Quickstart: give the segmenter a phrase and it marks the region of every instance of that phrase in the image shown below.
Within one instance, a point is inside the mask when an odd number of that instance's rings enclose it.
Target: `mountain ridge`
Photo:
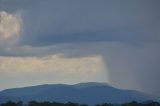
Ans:
[[[63,84],[46,84],[35,86],[26,87],[20,88],[7,89],[2,91],[0,91],[0,102],[5,102],[9,100],[16,101],[23,100],[21,101],[27,102],[32,100],[41,101],[51,101],[62,102],[66,102],[70,101],[80,103],[94,104],[107,102],[114,103],[120,103],[127,102],[135,100],[137,101],[141,101],[152,100],[152,99],[149,95],[138,91],[132,90],[126,90],[115,88],[111,86],[106,83],[88,82],[86,83],[80,83],[71,85]]]

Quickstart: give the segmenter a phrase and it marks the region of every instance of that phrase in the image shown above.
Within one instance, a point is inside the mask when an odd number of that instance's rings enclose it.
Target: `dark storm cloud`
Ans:
[[[159,6],[160,2],[158,0],[148,1],[150,0],[140,1],[128,1],[124,0],[120,1],[109,0],[107,1],[103,0],[99,1],[72,1],[74,0],[66,1],[55,1],[49,0],[45,1],[41,0],[37,1],[15,0],[16,1],[6,0],[8,1],[2,0],[0,4],[1,4],[1,8],[7,11],[14,11],[21,10],[23,11],[23,15],[24,29],[23,34],[21,37],[21,44],[27,45],[36,46],[50,45],[58,43],[71,43],[84,42],[107,41],[119,41],[131,43],[136,43],[148,41],[159,41],[160,14],[159,11],[160,10]]]
[[[23,17],[25,27],[23,36],[21,38],[21,43],[30,45],[35,46],[50,45],[58,43],[65,43],[84,42],[107,41],[119,41],[131,43],[135,43],[149,41],[159,41],[159,31],[160,23],[159,2],[155,0],[153,1],[91,1],[93,2],[85,1],[62,1],[64,2],[57,1],[53,1],[47,0],[49,1],[43,1],[37,2],[33,4],[26,6],[24,14],[24,19]]]
[[[141,90],[150,93],[160,95],[159,93],[160,85],[158,81],[160,80],[160,65],[157,63],[160,63],[160,5],[160,0],[125,0],[117,1],[119,0],[84,1],[66,0],[68,1],[38,0],[30,1],[26,0],[22,1],[23,0],[2,0],[0,3],[1,9],[12,13],[13,12],[21,10],[23,11],[22,18],[24,26],[24,30],[17,47],[12,48],[9,50],[5,49],[1,49],[0,53],[6,56],[8,55],[13,56],[27,56],[27,55],[31,56],[46,55],[56,53],[62,53],[69,57],[74,57],[90,55],[95,54],[102,55],[109,73],[110,81],[109,83],[115,86],[124,88],[135,89]],[[22,47],[28,45],[28,47]]]
[[[63,49],[60,51],[64,53],[69,57],[82,57],[87,55],[94,54],[103,56],[104,61],[106,65],[106,71],[108,71],[109,81],[110,84],[116,87],[121,88],[127,89],[140,90],[151,94],[160,96],[159,91],[160,93],[160,86],[159,82],[160,68],[159,64],[160,62],[160,43],[146,43],[140,46],[141,45],[129,45],[125,43],[117,42],[98,42],[96,43],[86,43],[74,45],[70,45],[67,49]]]
[[[117,31],[115,28],[116,32],[114,30],[110,30],[92,31],[88,31],[76,33],[63,34],[59,34],[52,36],[52,33],[44,33],[47,35],[41,35],[33,37],[29,40],[25,39],[26,40],[23,40],[25,44],[28,44],[34,46],[43,46],[55,44],[60,43],[79,43],[92,42],[109,41],[115,41],[129,43],[134,43],[134,44],[142,42],[151,41],[153,40],[146,39],[148,40],[144,40],[145,34],[144,36],[145,31],[144,33],[140,31],[135,32],[130,29],[127,31],[123,29],[121,30],[117,29]],[[141,36],[136,36],[134,35],[139,35],[142,34]],[[119,36],[122,35],[124,36]]]
[[[150,94],[159,95],[160,89],[159,91],[160,86],[159,81],[160,70],[160,66],[158,65],[160,62],[160,44],[158,43],[154,43],[156,44],[150,44],[146,45],[143,47],[131,47],[126,45],[120,44],[118,46],[114,46],[103,52],[104,59],[106,63],[106,67],[108,68],[109,72],[110,82],[114,85],[118,87],[124,88],[135,89],[150,93]]]

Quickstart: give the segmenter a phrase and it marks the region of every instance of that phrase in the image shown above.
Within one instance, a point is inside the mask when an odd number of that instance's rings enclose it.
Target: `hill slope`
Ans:
[[[44,85],[34,86],[30,87],[18,88],[4,90],[0,92],[0,102],[5,102],[9,100],[16,101],[23,100],[21,101],[27,102],[32,100],[43,101],[47,101],[66,102],[70,101],[74,102],[92,104],[101,103],[105,102],[116,103],[120,103],[132,101],[134,100],[139,101],[143,101],[152,99],[151,97],[146,94],[137,91],[127,90],[123,90],[112,87],[104,83],[97,83],[93,82],[91,83],[81,83],[73,85],[58,84]]]

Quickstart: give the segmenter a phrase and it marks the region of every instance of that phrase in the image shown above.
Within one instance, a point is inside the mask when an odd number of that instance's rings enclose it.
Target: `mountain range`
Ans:
[[[65,102],[69,102],[69,101],[78,103],[95,104],[107,102],[108,103],[121,103],[133,101],[142,101],[153,100],[152,96],[149,95],[138,91],[130,90],[126,90],[115,88],[105,83],[89,82],[87,83],[81,83],[72,85],[62,84],[49,84],[34,86],[27,87],[21,88],[5,89],[7,90],[0,91],[0,103],[5,102],[11,100],[16,102],[19,101],[28,102],[33,100],[40,101],[48,101]]]

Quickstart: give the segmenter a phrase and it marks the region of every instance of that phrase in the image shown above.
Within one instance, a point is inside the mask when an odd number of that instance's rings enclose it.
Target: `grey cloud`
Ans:
[[[159,92],[160,86],[159,82],[160,68],[159,64],[160,62],[160,43],[146,43],[141,46],[129,45],[127,43],[117,42],[99,42],[95,43],[84,43],[76,45],[71,45],[66,49],[62,49],[64,50],[60,51],[70,58],[72,57],[76,57],[80,56],[81,57],[93,54],[103,56],[104,61],[106,65],[106,70],[108,74],[109,78],[109,83],[114,86],[120,88],[138,90],[149,93],[153,95],[157,95],[160,96]]]
[[[91,1],[93,2],[77,1],[78,2],[73,1],[61,2],[47,0],[49,1],[45,1],[37,2],[25,8],[24,17],[24,22],[25,28],[23,36],[21,38],[21,43],[27,45],[37,46],[50,45],[58,43],[82,42],[108,41],[114,41],[131,42],[135,43],[145,41],[159,41],[159,35],[160,19],[159,21],[160,16],[159,11],[160,9],[158,5],[160,3],[156,0],[152,1],[123,1],[119,2],[111,1]]]
[[[20,0],[16,0],[16,2],[11,1],[5,1],[6,5],[2,5],[3,0],[0,2],[0,4],[4,10],[12,12],[23,9],[24,32],[21,36],[18,46],[14,48],[12,46],[10,50],[0,51],[2,55],[19,56],[41,56],[56,53],[62,53],[69,57],[74,57],[90,55],[95,54],[102,55],[109,73],[110,80],[110,84],[119,87],[132,89],[136,89],[155,94],[160,95],[159,92],[160,87],[159,82],[160,68],[158,63],[160,63],[160,30],[160,13],[159,0],[133,0],[135,1],[127,0],[116,1],[112,0],[104,1],[105,0],[97,1],[66,1],[38,0],[32,1],[24,0],[23,2]]]
[[[14,11],[22,10],[23,12],[24,31],[21,37],[20,44],[26,45],[37,46],[44,46],[51,45],[59,43],[68,43],[85,42],[108,41],[119,41],[131,43],[138,43],[148,41],[159,41],[160,15],[159,10],[160,10],[159,6],[160,2],[157,0],[129,1],[126,0],[118,1],[111,0],[107,1],[104,0],[100,1],[72,1],[74,0],[67,1],[37,0],[34,1],[18,0],[13,1],[9,0],[2,0],[1,5],[2,9],[13,12]]]
[[[160,87],[159,80],[160,70],[159,72],[160,67],[158,64],[160,61],[160,57],[159,53],[160,53],[159,43],[154,43],[156,44],[150,44],[146,45],[143,47],[132,47],[125,45],[120,45],[111,48],[107,50],[106,48],[106,52],[103,52],[104,59],[106,62],[106,67],[108,68],[109,72],[110,82],[115,86],[123,88],[134,89],[140,90],[144,92],[148,92],[148,93],[156,95],[160,95],[159,92]]]

